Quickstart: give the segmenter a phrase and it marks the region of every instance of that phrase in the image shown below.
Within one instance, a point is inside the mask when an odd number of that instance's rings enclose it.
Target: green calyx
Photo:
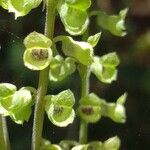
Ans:
[[[115,137],[112,137],[103,142],[99,141],[94,141],[87,144],[79,145],[76,146],[71,149],[72,150],[119,150],[121,144],[120,140],[117,136],[113,136]]]
[[[91,5],[91,1],[89,0],[61,0],[58,5],[58,11],[61,19],[64,25],[67,32],[68,32],[72,35],[78,35],[83,34],[86,30],[88,26],[89,22],[88,13],[87,15],[87,10],[90,6]],[[74,21],[75,20],[77,21]]]
[[[92,47],[95,47],[98,43],[100,39],[101,35],[101,31],[100,33],[98,33],[94,35],[89,37],[87,41]]]
[[[23,124],[24,121],[28,121],[29,118],[31,114],[31,107],[33,103],[32,100],[32,96],[30,91],[24,88],[23,88],[18,91],[16,91],[16,87],[13,85],[7,83],[4,83],[0,84],[1,89],[0,94],[1,94],[0,101],[0,114],[4,116],[10,116],[13,121],[19,124]]]
[[[116,80],[117,78],[117,66],[118,66],[120,61],[119,60],[118,55],[114,52],[112,52],[100,57],[99,56],[95,56],[94,58],[94,62],[91,66],[91,70],[93,74],[95,74],[98,79],[102,82],[107,83],[111,83],[111,82]]]
[[[62,92],[57,95],[53,95],[49,96],[47,95],[45,98],[46,103],[45,108],[47,114],[49,119],[50,119],[51,122],[57,126],[63,127],[68,125],[69,124],[73,122],[75,116],[75,112],[74,112],[73,108],[72,108],[75,102],[74,96],[72,92],[70,90],[66,90]]]
[[[8,10],[8,11],[13,13],[15,14],[15,18],[16,18],[27,15],[32,9],[38,7],[42,1],[43,0],[1,0],[0,3],[0,4],[3,8]]]
[[[120,123],[125,123],[126,119],[126,113],[125,109],[124,104],[126,100],[127,95],[126,93],[119,97],[116,103],[109,103],[105,100],[98,97],[96,94],[92,93],[88,95],[82,98],[81,97],[79,108],[78,106],[77,112],[78,116],[83,120],[88,123],[93,123],[98,122],[101,118],[102,116],[107,117],[111,119],[115,122]]]
[[[117,99],[116,103],[108,103],[105,101],[104,100],[101,104],[102,110],[102,115],[106,117],[108,117],[114,121],[114,122],[121,123],[125,123],[126,119],[126,113],[124,105],[125,102],[127,97],[127,94],[126,93],[122,95]]]
[[[61,41],[62,43],[62,49],[65,55],[71,57],[75,58],[78,62],[84,65],[88,65],[92,64],[93,60],[93,47],[87,42],[82,42],[73,40],[71,37],[67,36],[59,36],[54,39],[55,42]]]
[[[73,147],[77,146],[79,143],[75,141],[69,140],[64,140],[59,143],[60,147],[64,150],[69,150]]]
[[[26,48],[25,52],[23,57],[25,66],[32,70],[42,70],[49,66],[52,55],[52,51],[50,47],[51,47],[52,43],[50,39],[47,38],[47,37],[40,33],[35,32],[31,32],[24,40],[24,44]]]
[[[56,81],[54,82],[60,81],[64,79],[68,76],[72,74],[76,69],[75,60],[73,58],[69,57],[68,56],[65,60],[62,56],[58,55],[53,58],[52,59],[50,63],[49,79],[52,81]]]
[[[83,120],[89,123],[94,123],[100,120],[101,116],[101,110],[99,97],[93,93],[92,93],[88,95],[82,98],[81,97],[80,104],[77,110],[78,114],[82,119]]]
[[[46,139],[42,139],[40,147],[40,150],[62,150],[60,146],[55,144],[51,144],[51,142]]]
[[[97,22],[99,26],[109,31],[114,35],[119,36],[124,36],[126,35],[125,26],[125,18],[127,14],[128,10],[129,9],[124,9],[120,11],[118,15],[109,15],[102,11],[97,12]]]

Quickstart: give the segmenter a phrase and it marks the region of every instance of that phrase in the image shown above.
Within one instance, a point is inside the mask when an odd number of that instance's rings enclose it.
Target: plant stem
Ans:
[[[89,94],[89,82],[90,70],[88,66],[80,65],[80,74],[82,83],[81,84],[81,97],[83,97]],[[79,136],[79,140],[80,144],[86,144],[88,140],[88,123],[84,122],[86,121],[81,120],[80,123]]]
[[[4,117],[0,115],[0,149],[3,150],[10,150],[10,144],[8,136],[7,127],[5,117]]]
[[[47,68],[41,71],[40,70],[39,78],[39,82],[37,95],[35,107],[34,118],[33,128],[32,139],[32,150],[40,150],[40,145],[42,138],[42,134],[44,118],[44,109],[45,105],[44,98],[47,92],[48,81],[49,67],[47,67]],[[55,20],[55,15],[57,0],[47,0],[46,7],[46,16],[45,31],[45,35],[53,41],[54,26]]]

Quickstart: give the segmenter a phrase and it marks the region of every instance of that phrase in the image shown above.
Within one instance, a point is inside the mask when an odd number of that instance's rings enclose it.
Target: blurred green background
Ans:
[[[119,68],[118,80],[110,85],[101,83],[93,76],[91,76],[91,85],[90,90],[98,95],[111,101],[115,101],[118,97],[126,91],[128,92],[128,96],[126,104],[127,120],[126,124],[117,124],[106,118],[102,118],[97,124],[93,124],[89,126],[89,140],[104,140],[117,134],[121,139],[122,143],[121,150],[150,150],[150,56],[150,0],[120,0],[122,1],[114,0],[94,0],[94,5],[92,9],[103,10],[111,14],[118,13],[121,8],[129,7],[129,11],[126,20],[126,24],[128,35],[122,38],[116,37],[96,26],[95,18],[92,18],[90,29],[91,35],[102,30],[102,38],[95,50],[95,54],[100,55],[113,51],[116,51],[120,57],[121,61]],[[0,82],[9,82],[15,84],[19,88],[23,86],[32,86],[37,87],[38,77],[38,72],[31,71],[24,67],[22,58],[24,50],[23,40],[27,34],[33,31],[42,32],[44,31],[45,12],[42,12],[42,7],[32,10],[32,12],[25,17],[15,20],[13,14],[9,14],[0,7]],[[24,124],[23,126],[17,125],[8,118],[7,120],[11,143],[14,150],[30,150],[30,146],[32,130],[32,126],[33,114],[29,122]],[[53,126],[48,120],[46,115],[45,120],[43,134],[44,137],[49,139],[54,143],[58,143],[63,139],[73,139],[78,140],[78,134],[79,122],[77,118],[74,123],[66,128],[60,128]],[[80,80],[77,72],[65,80],[57,84],[51,82],[49,85],[48,92],[54,94],[63,90],[69,88],[75,93],[77,100],[80,95]],[[57,16],[55,31],[56,35],[61,34],[67,34],[64,30],[64,28]]]

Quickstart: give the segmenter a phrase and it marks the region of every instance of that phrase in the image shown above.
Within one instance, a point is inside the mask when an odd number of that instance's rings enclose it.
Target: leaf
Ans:
[[[92,47],[95,47],[99,41],[99,40],[101,36],[101,32],[99,33],[98,33],[94,35],[89,37],[87,41]]]
[[[119,59],[116,53],[114,52],[110,53],[109,53],[101,57],[95,56],[94,58],[94,62],[91,66],[91,70],[93,74],[94,73],[99,80],[105,83],[111,83],[111,82],[116,80],[117,78],[117,71],[116,67],[117,67],[119,63]]]
[[[49,79],[52,81],[60,81],[66,78],[67,76],[72,74],[76,69],[75,60],[73,58],[67,57],[65,60],[62,56],[58,55],[56,56],[51,60],[50,64]]]
[[[104,150],[119,150],[121,142],[119,138],[116,136],[111,138],[110,138],[104,142],[103,147]]]
[[[74,35],[78,35],[83,34],[86,30],[88,26],[89,22],[89,19],[86,11],[84,11],[76,8],[79,8],[79,6],[75,7],[75,5],[68,5],[67,3],[63,3],[61,2],[58,6],[58,10],[61,20],[65,27],[65,30],[70,33],[68,34]]]
[[[75,102],[73,93],[69,90],[66,90],[62,92],[57,95],[47,96],[45,97],[46,103],[45,109],[47,113],[48,117],[52,123],[58,126],[62,127],[66,126],[71,123],[73,122],[75,115],[75,113],[73,109],[72,108],[74,104],[74,102]]]
[[[99,98],[93,93],[92,93],[88,95],[82,98],[81,97],[79,108],[78,106],[77,112],[78,110],[78,115],[85,121],[89,123],[94,123],[100,120],[101,116],[101,110],[100,103],[101,103]]]
[[[8,6],[8,11],[11,12],[15,13],[15,18],[19,18],[18,17],[27,15],[32,9],[38,7],[38,5],[43,1],[41,0],[7,0],[8,4],[7,2]]]
[[[125,18],[127,14],[128,10],[129,9],[123,9],[125,10],[121,10],[118,15],[110,15],[110,16],[105,13],[106,12],[99,11],[98,14],[97,21],[99,26],[100,26],[105,29],[109,31],[114,35],[119,36],[125,36],[126,34],[125,27],[124,22],[125,24]]]
[[[62,41],[62,46],[63,52],[64,52],[66,56],[72,57],[79,61],[81,64],[86,65],[90,65],[93,61],[93,49],[91,45],[89,43],[85,42],[74,41],[71,37],[67,36],[59,36],[58,38],[57,36],[55,40]]]
[[[91,0],[65,0],[66,4],[67,3],[74,8],[78,9],[83,10],[83,11],[88,9],[89,8],[91,4]]]
[[[52,51],[50,47],[52,44],[51,40],[47,38],[47,37],[42,34],[35,32],[31,32],[24,40],[24,44],[26,48],[25,52],[23,57],[25,66],[32,70],[42,70],[46,68],[50,64],[50,60],[52,56]]]
[[[11,95],[14,94],[17,89],[15,85],[8,83],[0,83],[0,98],[3,98]]]

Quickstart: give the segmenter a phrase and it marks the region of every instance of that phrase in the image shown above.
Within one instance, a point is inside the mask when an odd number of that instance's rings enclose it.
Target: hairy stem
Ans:
[[[47,67],[47,68],[41,71],[40,70],[39,78],[39,82],[37,95],[35,107],[34,118],[33,128],[32,139],[32,150],[40,150],[40,145],[42,138],[42,134],[44,118],[44,109],[45,105],[44,98],[47,92],[48,81],[49,67]],[[45,35],[53,41],[54,26],[55,20],[55,15],[57,0],[47,0],[46,3],[46,16],[45,31]]]
[[[0,149],[3,150],[10,150],[10,144],[7,130],[6,119],[0,115]]]
[[[80,65],[80,74],[82,83],[81,84],[81,97],[83,97],[89,94],[89,81],[90,71],[88,66]],[[81,120],[80,123],[79,136],[79,140],[80,144],[86,144],[88,140],[88,123],[84,122],[86,121]]]

